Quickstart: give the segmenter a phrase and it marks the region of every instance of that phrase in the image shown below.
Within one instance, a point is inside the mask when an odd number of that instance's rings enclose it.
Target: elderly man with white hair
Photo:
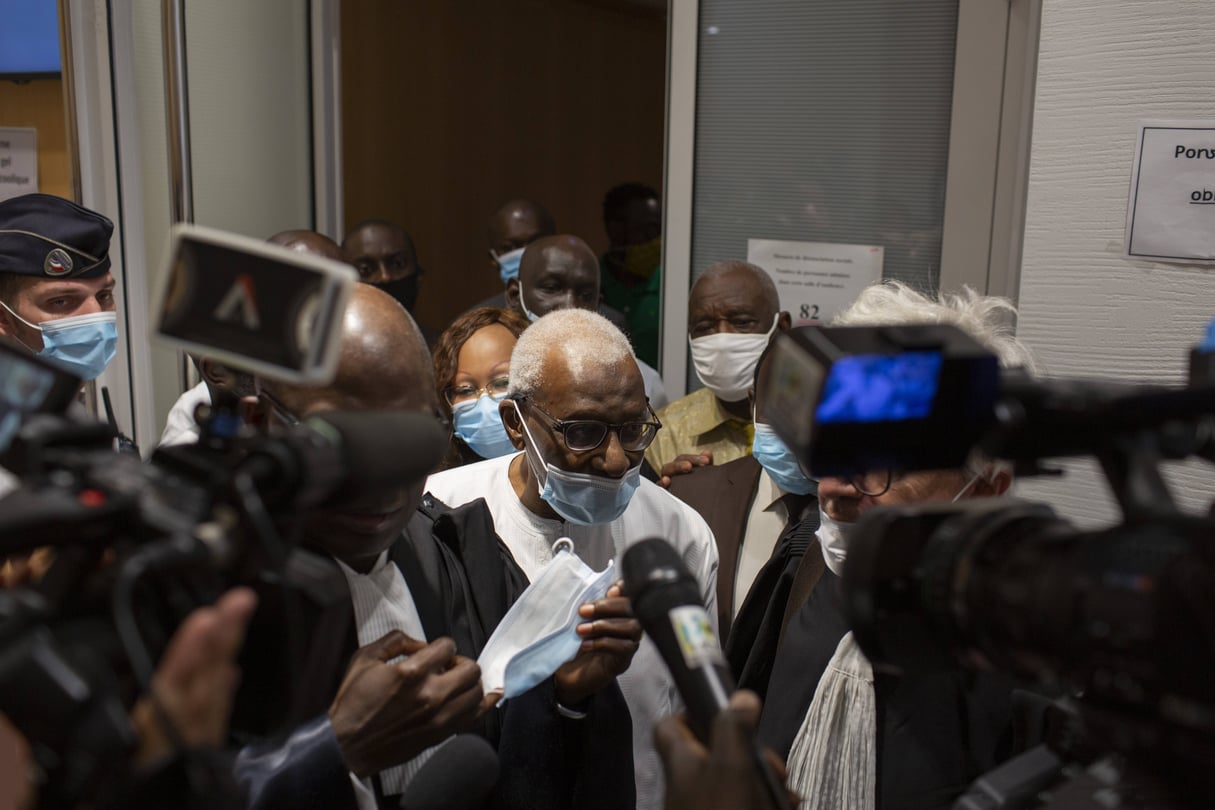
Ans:
[[[715,616],[717,553],[712,533],[699,514],[639,474],[643,455],[661,426],[646,399],[643,381],[627,338],[604,318],[587,310],[559,310],[542,317],[519,338],[510,361],[510,391],[499,410],[512,443],[523,452],[432,475],[426,486],[433,496],[453,507],[480,497],[488,503],[498,534],[529,578],[534,580],[553,557],[553,542],[569,536],[578,555],[591,567],[600,571],[612,559],[618,560],[632,543],[658,536],[676,548],[698,583],[710,618]],[[579,667],[617,676],[632,718],[637,807],[646,810],[663,806],[662,773],[653,742],[653,726],[681,705],[676,687],[654,644],[647,637],[628,661],[623,639],[607,637],[583,646],[583,652],[602,651],[599,662],[575,660],[561,668]],[[578,709],[561,698],[562,672],[557,674],[559,700],[571,710]]]
[[[805,600],[790,617],[775,657],[760,725],[759,739],[788,760],[789,787],[803,797],[803,808],[911,808],[947,806],[970,782],[1011,754],[1011,682],[1002,676],[942,672],[929,674],[876,672],[855,643],[844,611],[840,576],[847,556],[851,529],[862,513],[873,507],[1004,495],[1012,482],[1010,470],[991,461],[975,461],[964,468],[909,472],[873,470],[846,478],[822,477],[818,485],[820,515],[819,546],[808,549],[794,579],[812,583]],[[926,297],[898,282],[885,282],[864,290],[853,305],[834,319],[831,326],[884,326],[923,323],[954,324],[997,355],[1004,367],[1021,366],[1032,372],[1032,356],[1011,332],[1016,309],[1005,299],[982,296],[965,287],[960,295]]]

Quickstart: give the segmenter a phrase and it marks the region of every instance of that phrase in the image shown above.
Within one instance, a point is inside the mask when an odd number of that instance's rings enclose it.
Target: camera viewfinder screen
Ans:
[[[904,421],[925,418],[930,414],[937,391],[943,358],[940,352],[909,352],[897,355],[857,355],[841,358],[832,364],[816,409],[816,420],[821,423]]]
[[[20,427],[26,415],[39,410],[45,405],[55,386],[56,377],[54,372],[9,353],[0,352],[0,440],[0,451],[5,450]]]

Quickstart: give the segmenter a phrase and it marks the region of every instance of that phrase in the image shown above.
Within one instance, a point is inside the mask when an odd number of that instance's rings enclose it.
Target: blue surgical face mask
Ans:
[[[815,485],[803,472],[795,456],[769,425],[755,422],[752,454],[780,489],[787,493],[802,495],[808,494],[814,491]]]
[[[478,658],[482,671],[482,685],[486,692],[501,691],[505,699],[524,693],[549,677],[563,664],[576,656],[583,641],[575,629],[583,620],[577,612],[581,604],[602,598],[618,576],[613,562],[602,572],[594,572],[570,550],[572,542],[561,538],[554,547],[565,546],[567,550],[557,552],[552,560],[520,596],[500,622]]]
[[[516,451],[506,431],[499,412],[499,401],[486,394],[481,394],[477,399],[461,402],[453,406],[453,423],[455,435],[465,442],[476,454],[486,459],[496,458]]]
[[[533,438],[516,402],[515,407],[527,438],[525,447],[527,459],[533,473],[541,485],[540,497],[567,521],[581,525],[593,525],[610,523],[622,515],[640,484],[640,464],[627,470],[622,478],[616,479],[588,474],[565,471],[540,458]]]
[[[13,317],[42,334],[43,348],[38,354],[55,362],[72,374],[84,380],[93,380],[102,373],[116,354],[117,339],[116,312],[100,312],[46,321],[40,324],[33,324],[20,317],[6,304],[0,303]]]
[[[499,255],[495,255],[491,250],[490,254],[498,264],[501,281],[504,285],[512,279],[517,278],[522,256],[525,248],[521,247]]]

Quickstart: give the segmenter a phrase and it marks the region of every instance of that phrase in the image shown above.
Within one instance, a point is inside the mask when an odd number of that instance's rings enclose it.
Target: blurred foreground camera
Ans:
[[[995,357],[949,325],[914,327],[802,328],[782,338],[759,384],[765,393],[763,414],[814,475],[851,475],[883,469],[899,472],[962,467],[969,462],[1002,460],[1023,475],[1048,472],[1044,459],[1084,455],[1096,457],[1123,513],[1120,525],[1082,533],[1045,505],[1004,498],[882,507],[864,511],[850,541],[844,576],[847,608],[855,637],[876,668],[921,672],[941,668],[998,669],[1034,679],[1059,694],[1076,694],[1088,742],[1125,753],[1131,766],[1166,784],[1172,800],[1205,805],[1215,785],[1215,514],[1186,514],[1177,507],[1160,473],[1161,461],[1196,457],[1215,462],[1215,346],[1197,348],[1191,358],[1191,384],[1183,389],[1080,380],[1036,382],[1014,370],[1001,372]]]
[[[420,480],[437,464],[446,448],[450,431],[434,414],[407,412],[325,413],[266,437],[243,425],[233,403],[195,410],[201,436],[197,444],[159,449],[146,464],[134,455],[114,453],[115,428],[65,415],[82,382],[38,358],[0,343],[0,465],[17,478],[16,489],[0,499],[0,559],[53,548],[48,571],[30,587],[0,589],[0,710],[27,739],[44,778],[38,798],[40,807],[130,807],[137,792],[130,753],[137,740],[128,712],[138,696],[147,695],[157,661],[183,618],[234,585],[253,585],[278,632],[264,652],[272,663],[259,671],[274,686],[264,691],[259,719],[271,726],[308,699],[318,686],[296,676],[306,661],[342,655],[340,633],[305,638],[294,619],[306,609],[344,627],[350,600],[341,572],[299,545],[301,513],[364,493]],[[159,326],[162,337],[268,379],[313,385],[331,380],[338,359],[342,312],[357,277],[349,267],[206,229],[174,228]],[[178,778],[140,806],[196,806],[195,800],[231,807],[230,800],[199,773],[228,775],[229,767],[191,751]],[[166,735],[180,754],[182,745],[164,711],[159,714]]]

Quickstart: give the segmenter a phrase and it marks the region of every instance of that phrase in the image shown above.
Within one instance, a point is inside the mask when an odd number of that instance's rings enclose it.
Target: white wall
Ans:
[[[312,227],[312,164],[308,5],[294,0],[212,0],[185,6],[195,221],[202,224],[263,238],[284,229]],[[130,65],[130,85],[119,88],[118,105],[130,108],[130,128],[120,136],[139,145],[135,165],[123,165],[123,180],[134,188],[124,211],[140,220],[127,224],[143,255],[138,271],[151,299],[158,291],[170,219],[161,4],[144,2],[116,7],[113,17],[115,60]],[[179,354],[152,341],[148,365],[138,372],[150,375],[153,404],[137,439],[144,448],[154,448],[168,411],[182,390]]]
[[[1188,352],[1215,313],[1215,268],[1128,261],[1121,256],[1137,121],[1148,118],[1215,119],[1215,4],[1208,0],[1071,0],[1044,3],[1020,294],[1019,335],[1033,347],[1050,375],[1112,378],[1174,384],[1184,380]],[[1094,464],[1069,464],[1069,477],[1057,482],[1034,481],[1019,487],[1020,495],[1051,501],[1062,513],[1084,524],[1107,522],[1118,513]],[[1215,496],[1215,469],[1195,464],[1169,471],[1176,495],[1191,508],[1205,507]]]

